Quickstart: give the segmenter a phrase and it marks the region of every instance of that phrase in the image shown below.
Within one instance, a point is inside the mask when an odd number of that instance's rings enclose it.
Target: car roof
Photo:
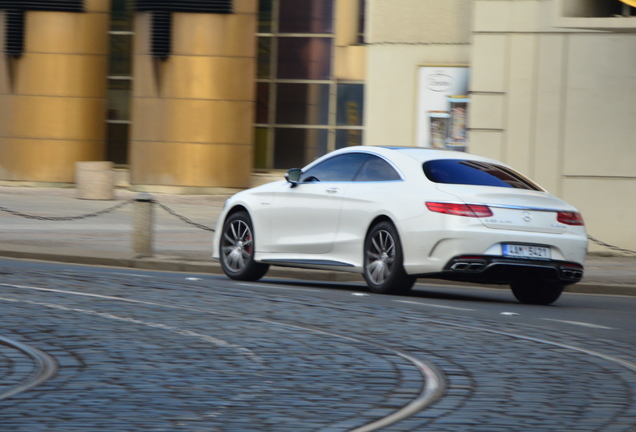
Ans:
[[[421,163],[431,160],[440,159],[455,159],[472,160],[488,162],[504,165],[502,162],[464,152],[442,149],[438,149],[418,147],[381,146],[380,146],[354,146],[341,149],[336,152],[368,152],[378,154],[386,157],[392,160],[394,155],[398,154],[410,157]]]

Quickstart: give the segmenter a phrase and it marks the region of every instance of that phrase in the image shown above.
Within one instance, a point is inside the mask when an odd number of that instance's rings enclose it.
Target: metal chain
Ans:
[[[133,200],[127,200],[129,201],[124,201],[112,207],[108,208],[92,213],[82,215],[74,216],[64,216],[60,217],[50,216],[46,216],[32,215],[12,210],[0,206],[0,211],[8,213],[12,215],[22,217],[27,219],[31,219],[47,221],[69,221],[83,219],[103,215],[112,212],[121,208],[135,201]]]
[[[174,216],[187,223],[196,227],[207,231],[213,232],[216,230],[213,228],[211,228],[205,225],[197,223],[191,220],[184,216],[179,214],[173,210],[161,203],[155,200],[153,200],[153,202],[160,206],[163,209]]]
[[[67,221],[78,220],[103,215],[121,208],[131,203],[135,202],[135,200],[126,200],[112,207],[95,212],[87,214],[75,216],[53,217],[34,215],[24,213],[8,209],[0,206],[0,211],[8,213],[15,216],[38,220],[53,221]],[[155,200],[151,200],[156,204],[169,213],[186,223],[206,231],[214,232],[215,229],[193,221],[184,216],[179,214],[163,204]],[[590,235],[588,235],[588,239],[601,246],[620,252],[632,254],[636,254],[636,251],[622,248],[608,244],[597,239]]]
[[[602,246],[610,249],[613,250],[625,253],[634,254],[636,254],[636,251],[625,249],[612,245],[603,242],[595,238],[588,234],[588,238],[595,243]]]

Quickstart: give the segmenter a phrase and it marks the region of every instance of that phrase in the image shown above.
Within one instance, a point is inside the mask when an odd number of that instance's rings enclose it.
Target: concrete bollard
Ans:
[[[113,200],[114,194],[113,163],[106,161],[91,161],[89,162],[76,162],[76,186],[78,190],[78,197],[81,199],[106,200]]]
[[[154,198],[151,194],[145,193],[139,193],[135,198],[133,214],[133,251],[137,257],[149,257],[153,256],[153,250],[154,204]]]

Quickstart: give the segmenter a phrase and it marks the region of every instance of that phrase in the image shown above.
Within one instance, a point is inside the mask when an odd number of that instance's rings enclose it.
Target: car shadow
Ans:
[[[514,298],[505,298],[507,293],[504,289],[486,294],[468,294],[463,292],[459,293],[456,291],[451,292],[450,290],[457,290],[457,287],[452,286],[444,287],[437,287],[433,289],[426,285],[416,285],[407,296],[411,297],[442,300],[480,302],[510,304],[510,303],[519,304]],[[461,288],[464,289],[471,289],[469,288]]]
[[[437,300],[460,301],[493,303],[508,304],[519,304],[512,296],[507,288],[502,287],[498,288],[486,287],[485,288],[492,288],[486,293],[466,293],[465,291],[473,289],[469,286],[441,285],[437,285],[422,283],[417,283],[409,293],[402,295],[395,295],[392,297],[406,298],[433,299]],[[261,279],[259,283],[282,285],[293,287],[303,288],[327,289],[337,291],[363,292],[364,293],[373,294],[364,283],[346,282],[312,281],[303,280],[273,279]],[[475,288],[484,288],[475,284]]]

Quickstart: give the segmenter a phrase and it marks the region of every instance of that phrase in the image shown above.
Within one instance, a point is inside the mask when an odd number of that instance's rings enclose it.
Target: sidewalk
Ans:
[[[73,189],[10,187],[0,186],[0,256],[7,257],[158,270],[222,274],[220,265],[210,259],[214,232],[192,225],[155,205],[153,257],[137,258],[133,252],[132,239],[133,202],[137,193],[121,189],[116,190],[116,200],[110,201],[76,199],[77,191]],[[588,255],[583,282],[565,288],[569,292],[627,295],[636,296],[636,256],[610,256]],[[227,195],[181,195],[153,194],[155,200],[193,223],[213,229]],[[267,276],[330,281],[363,281],[360,275],[272,267]],[[124,206],[105,213],[77,220],[57,221],[30,219],[9,213],[2,209],[34,216],[53,217],[86,215],[114,207],[120,204]],[[430,280],[430,283],[448,284],[449,282]],[[420,283],[428,283],[421,278]]]

